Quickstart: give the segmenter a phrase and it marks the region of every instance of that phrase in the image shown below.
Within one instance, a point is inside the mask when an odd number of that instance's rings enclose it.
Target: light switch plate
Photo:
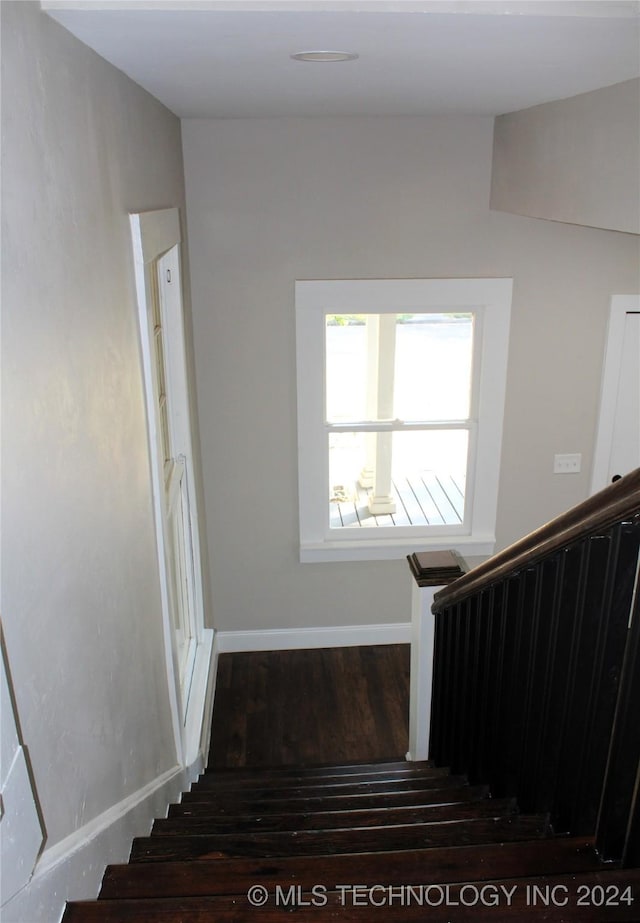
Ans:
[[[570,474],[579,473],[581,469],[581,453],[575,453],[573,454],[556,454],[554,457],[554,473],[559,474]]]

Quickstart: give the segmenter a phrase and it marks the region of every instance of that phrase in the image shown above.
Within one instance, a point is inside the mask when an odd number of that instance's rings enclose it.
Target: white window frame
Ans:
[[[414,551],[456,548],[464,556],[492,555],[495,547],[495,529],[505,397],[511,303],[513,279],[505,278],[465,278],[461,279],[312,280],[295,282],[297,366],[300,562],[388,559],[399,559]],[[443,312],[474,313],[474,346],[473,395],[470,419],[470,446],[467,478],[465,523],[454,526],[399,526],[376,529],[329,528],[329,475],[325,411],[326,339],[326,314],[439,313]]]

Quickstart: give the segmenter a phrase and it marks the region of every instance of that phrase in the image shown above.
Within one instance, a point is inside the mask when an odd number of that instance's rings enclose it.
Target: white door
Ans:
[[[202,741],[208,718],[209,674],[213,633],[204,627],[204,608],[191,431],[180,261],[180,222],[177,208],[131,215],[149,437],[164,633],[177,747],[185,763],[190,763],[208,746]]]
[[[196,636],[194,547],[186,455],[189,450],[186,392],[186,370],[182,351],[176,349],[176,337],[181,331],[174,329],[182,320],[183,310],[178,246],[173,247],[153,263],[157,285],[153,287],[150,310],[154,345],[151,355],[151,362],[155,384],[158,437],[156,441],[159,468],[163,471],[164,487],[163,498],[166,541],[165,550],[173,629],[182,699],[187,701],[193,671]]]
[[[603,372],[600,413],[594,459],[592,482],[592,492],[602,489],[616,477],[621,476],[640,466],[640,296],[614,296],[612,300]]]

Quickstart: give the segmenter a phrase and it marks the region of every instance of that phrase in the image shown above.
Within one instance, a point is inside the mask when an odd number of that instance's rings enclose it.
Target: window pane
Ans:
[[[459,525],[464,518],[464,505],[468,444],[468,430],[432,430],[413,432],[394,432],[391,437],[392,454],[390,495],[395,502],[395,513],[373,516],[368,509],[369,496],[373,491],[377,434],[357,432],[333,433],[329,434],[329,511],[331,528],[397,526]]]
[[[326,412],[328,421],[335,422],[361,421],[367,418],[366,402],[367,392],[367,328],[364,315],[328,315],[326,325]]]
[[[395,417],[408,421],[419,420],[437,421],[467,419],[470,413],[471,378],[473,346],[473,316],[469,314],[429,314],[409,316],[404,323],[401,319],[407,315],[399,315],[396,334],[394,406]]]
[[[334,423],[367,420],[400,419],[408,421],[434,421],[464,419],[469,417],[473,344],[473,316],[469,314],[440,313],[436,314],[406,314],[328,315],[326,323],[326,404],[327,420]]]

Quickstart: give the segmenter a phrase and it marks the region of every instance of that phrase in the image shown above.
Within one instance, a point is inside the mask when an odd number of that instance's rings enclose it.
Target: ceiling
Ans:
[[[78,38],[132,78],[180,117],[215,118],[314,116],[466,114],[497,115],[617,83],[640,75],[640,3],[611,0],[575,2],[560,0],[493,2],[478,0],[440,2],[336,0],[228,2],[149,0],[43,0],[42,8]],[[290,59],[293,53],[317,49],[350,51],[359,55],[357,60],[338,63],[304,63]]]

